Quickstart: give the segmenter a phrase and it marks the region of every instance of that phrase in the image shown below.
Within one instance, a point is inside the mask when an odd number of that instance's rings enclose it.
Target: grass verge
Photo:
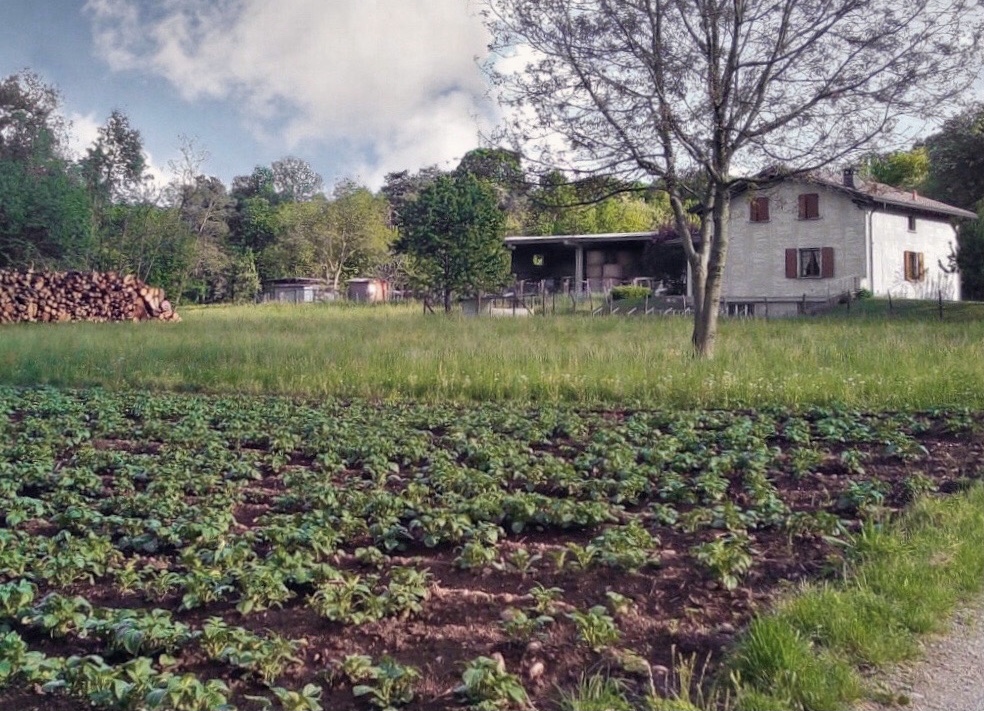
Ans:
[[[984,407],[984,304],[953,305],[942,323],[926,308],[903,311],[900,304],[889,317],[866,304],[828,317],[778,320],[744,319],[722,321],[716,358],[697,362],[690,355],[691,321],[685,317],[638,317],[569,315],[518,319],[465,318],[423,314],[410,307],[361,307],[338,305],[213,307],[182,310],[182,324],[21,324],[0,328],[0,384],[19,386],[92,387],[324,397],[474,402],[507,401],[728,409],[777,405],[798,408],[838,405],[867,410],[900,410]]]
[[[724,666],[737,682],[736,707],[741,710],[796,709],[819,711],[848,708],[853,701],[873,694],[860,670],[913,658],[919,654],[917,635],[944,630],[957,605],[980,591],[984,585],[984,487],[978,485],[964,493],[944,498],[927,498],[915,504],[899,521],[885,526],[869,525],[856,537],[850,572],[843,583],[809,585],[780,604],[775,611],[752,622],[731,652]]]

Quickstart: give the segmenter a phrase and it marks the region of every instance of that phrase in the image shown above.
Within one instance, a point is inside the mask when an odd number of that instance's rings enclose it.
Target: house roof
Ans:
[[[858,203],[876,207],[879,206],[924,214],[939,215],[964,219],[977,219],[976,213],[924,197],[914,190],[908,191],[873,181],[864,180],[855,174],[852,186],[846,184],[843,177],[820,173],[813,173],[800,176],[785,177],[779,176],[766,184],[774,184],[787,180],[794,180],[821,185],[847,194]],[[742,190],[747,189],[750,184],[745,184]]]

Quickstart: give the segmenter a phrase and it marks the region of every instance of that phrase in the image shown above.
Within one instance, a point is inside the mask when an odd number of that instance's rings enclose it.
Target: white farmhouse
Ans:
[[[852,170],[845,170],[841,179],[817,176],[788,177],[762,187],[745,189],[734,196],[731,209],[730,239],[721,298],[730,314],[765,316],[793,315],[848,292],[866,289],[881,297],[960,300],[959,275],[946,269],[956,244],[957,221],[976,218],[974,213],[922,197],[916,193],[858,179]]]

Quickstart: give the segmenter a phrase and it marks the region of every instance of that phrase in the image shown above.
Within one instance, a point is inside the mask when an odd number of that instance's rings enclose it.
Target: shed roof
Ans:
[[[645,232],[616,233],[555,235],[531,236],[510,236],[505,238],[506,245],[510,247],[525,245],[560,244],[571,246],[579,244],[587,245],[623,242],[646,242],[657,241],[660,233],[649,231]]]
[[[286,278],[272,279],[264,281],[264,285],[271,286],[308,286],[325,285],[329,284],[326,280],[318,278],[288,277]]]

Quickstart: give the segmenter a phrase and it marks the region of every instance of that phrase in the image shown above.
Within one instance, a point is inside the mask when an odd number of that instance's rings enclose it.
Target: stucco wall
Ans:
[[[876,211],[872,216],[872,292],[879,296],[891,295],[898,298],[937,298],[941,289],[945,300],[960,300],[959,277],[954,274],[948,274],[939,266],[947,264],[951,249],[956,243],[956,232],[949,221],[916,216],[916,231],[909,231],[908,215]],[[906,251],[922,253],[925,272],[921,280],[911,281],[905,279],[904,255]]]
[[[865,210],[855,205],[848,196],[823,186],[793,182],[788,182],[769,188],[746,193],[733,199],[730,223],[731,237],[724,278],[724,298],[729,300],[788,299],[817,299],[865,286],[863,282],[866,272],[865,237]],[[825,248],[834,249],[834,274],[832,278],[786,278],[786,249]],[[804,193],[819,193],[819,219],[799,220],[798,196]],[[750,222],[749,200],[760,196],[769,198],[769,222]]]

